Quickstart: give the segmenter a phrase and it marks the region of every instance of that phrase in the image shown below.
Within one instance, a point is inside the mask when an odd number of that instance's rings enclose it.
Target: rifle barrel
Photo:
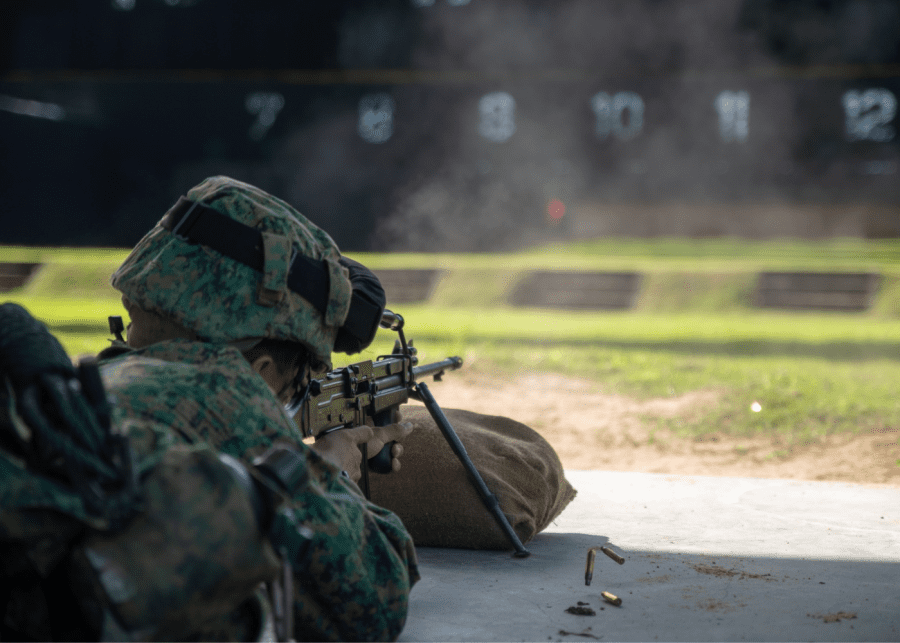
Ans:
[[[413,367],[413,381],[430,376],[438,376],[443,372],[447,370],[454,370],[462,367],[462,358],[458,357],[449,357],[441,361]],[[400,373],[382,377],[378,379],[378,390],[381,391],[397,387],[403,386],[406,379],[404,375]]]
[[[445,370],[456,370],[462,366],[462,358],[456,356],[454,357],[449,357],[444,360],[437,362],[413,367],[413,374],[414,378],[425,377],[439,373]]]

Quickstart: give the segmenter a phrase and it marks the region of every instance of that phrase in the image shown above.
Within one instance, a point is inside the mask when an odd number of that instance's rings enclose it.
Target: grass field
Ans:
[[[593,380],[600,391],[642,398],[678,395],[699,389],[721,391],[721,405],[691,423],[674,420],[671,427],[689,436],[719,431],[737,435],[777,432],[789,440],[807,440],[832,433],[900,428],[900,244],[893,241],[870,242],[839,240],[827,243],[751,242],[724,240],[597,241],[500,255],[351,255],[374,268],[437,267],[447,271],[429,303],[395,307],[406,318],[408,336],[414,338],[424,362],[455,354],[465,357],[467,369],[496,373],[555,372]],[[51,327],[71,354],[95,352],[107,343],[106,316],[124,313],[107,278],[128,252],[120,250],[0,248],[0,261],[39,261],[47,264],[26,288],[6,294],[3,299],[20,302]],[[504,295],[522,272],[532,268],[558,268],[643,271],[646,278],[635,309],[625,312],[582,312],[511,308]],[[757,310],[749,304],[755,276],[759,270],[876,271],[885,277],[872,309],[863,313],[800,313]],[[393,341],[383,330],[373,346],[362,355],[337,361],[338,365],[388,352]]]

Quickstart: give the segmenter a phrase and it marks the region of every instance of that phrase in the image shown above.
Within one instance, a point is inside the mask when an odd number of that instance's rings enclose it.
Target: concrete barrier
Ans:
[[[373,271],[381,282],[386,294],[388,306],[399,303],[418,303],[428,301],[433,293],[435,287],[443,275],[443,271],[435,269],[381,269]]]
[[[7,292],[22,287],[27,284],[41,266],[42,264],[38,263],[18,262],[0,262],[0,292]]]
[[[642,274],[635,272],[587,272],[565,271],[535,271],[527,274],[515,287],[510,296],[510,303],[515,306],[572,309],[629,309],[633,306],[642,282]]]
[[[876,273],[825,273],[803,272],[763,272],[759,274],[755,296],[755,305],[760,307],[849,311],[863,311],[870,307],[881,283],[881,275]]]

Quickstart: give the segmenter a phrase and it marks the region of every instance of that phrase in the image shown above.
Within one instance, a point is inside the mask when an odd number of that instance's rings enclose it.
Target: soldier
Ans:
[[[189,445],[158,424],[135,419],[114,428],[95,361],[86,359],[76,369],[48,330],[17,304],[0,304],[0,548],[0,640],[255,640],[262,633],[263,615],[256,591],[262,581],[273,581],[279,571],[279,560],[272,545],[274,518],[305,482],[306,458],[299,452],[285,447],[270,450],[249,467],[204,445]]]
[[[418,577],[413,543],[397,516],[366,501],[350,477],[359,477],[359,443],[368,441],[372,454],[388,441],[401,440],[411,429],[408,423],[338,432],[316,450],[306,446],[284,406],[301,400],[311,372],[329,368],[332,349],[357,351],[373,340],[384,302],[353,289],[346,265],[330,237],[286,203],[254,187],[225,177],[213,177],[192,188],[136,246],[111,278],[131,316],[127,351],[114,357],[102,353],[102,378],[113,400],[113,425],[141,422],[162,425],[189,444],[206,444],[249,465],[271,446],[285,443],[305,456],[307,481],[272,522],[272,540],[284,551],[294,570],[294,636],[299,640],[353,640],[396,639],[405,622],[409,590]],[[395,465],[402,449],[394,446]]]

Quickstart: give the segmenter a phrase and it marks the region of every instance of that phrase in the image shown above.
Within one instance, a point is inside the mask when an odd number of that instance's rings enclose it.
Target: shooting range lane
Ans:
[[[518,560],[506,552],[419,548],[422,579],[412,591],[409,618],[400,641],[522,641],[658,640],[669,641],[900,640],[900,488],[842,483],[567,470],[566,475],[579,494],[553,525],[526,544],[533,556]],[[588,549],[607,544],[626,558],[621,566],[597,550],[590,587],[584,584]],[[600,596],[605,590],[623,599],[618,608]],[[592,610],[594,616],[569,613],[569,607]]]

